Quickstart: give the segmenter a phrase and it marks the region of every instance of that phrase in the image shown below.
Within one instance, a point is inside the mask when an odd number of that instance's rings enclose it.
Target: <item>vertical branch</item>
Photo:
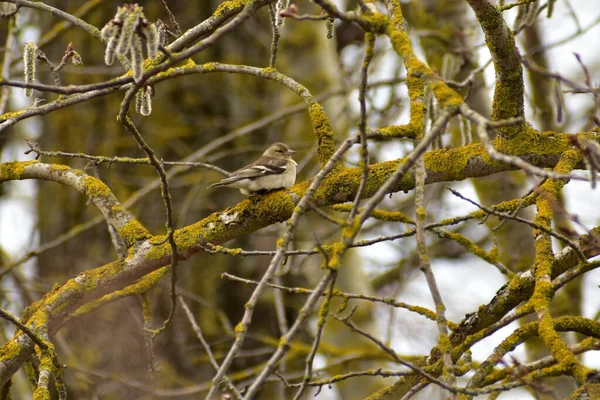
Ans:
[[[485,35],[487,45],[493,60],[496,74],[496,83],[494,93],[492,120],[496,121],[511,118],[524,117],[524,83],[520,56],[511,30],[504,19],[500,10],[493,2],[486,0],[467,0],[474,12]],[[505,127],[500,132],[504,134],[510,134],[519,130],[514,127]]]
[[[538,334],[557,362],[566,367],[568,371],[577,381],[580,386],[587,381],[587,368],[583,366],[559,335],[555,327],[555,322],[550,313],[550,304],[554,294],[552,287],[552,264],[554,260],[551,238],[544,230],[537,229],[534,231],[536,252],[535,265],[533,271],[535,279],[535,289],[530,301],[533,305],[539,321]],[[554,180],[550,179],[544,183],[540,189],[542,191],[536,200],[537,213],[534,222],[550,230],[554,212],[560,191],[568,181],[562,180]],[[577,150],[569,150],[563,154],[555,169],[559,173],[570,173],[581,159]]]
[[[368,68],[373,57],[376,38],[374,34],[370,33],[366,33],[365,37],[366,47],[361,72],[359,90],[360,116],[359,125],[358,124],[361,148],[360,150],[361,158],[362,175],[359,187],[354,201],[354,205],[349,214],[348,220],[351,224],[356,214],[360,201],[365,189],[369,174],[369,156],[367,138],[367,121],[366,98],[368,75]]]
[[[24,83],[34,83],[35,79],[36,71],[36,54],[37,48],[34,42],[25,42],[24,45],[23,55],[24,75]],[[24,92],[27,97],[31,96],[33,94],[33,90],[31,87],[27,87]]]
[[[280,335],[282,337],[287,334],[289,329],[287,323],[285,312],[285,306],[283,298],[283,294],[281,290],[274,290],[274,303],[276,314]],[[286,367],[285,360],[281,360],[279,369],[281,373],[286,373]],[[285,398],[285,386],[282,381],[280,385],[280,398]],[[276,275],[274,278],[274,284],[278,285],[282,285],[282,281],[280,276]]]
[[[418,251],[420,262],[420,270],[424,273],[435,305],[436,315],[436,320],[440,334],[438,344],[440,350],[442,354],[442,359],[444,366],[444,373],[448,385],[455,386],[456,380],[453,371],[453,363],[451,353],[450,355],[451,346],[448,334],[448,328],[445,313],[446,309],[434,275],[430,263],[426,244],[425,233],[425,223],[426,213],[424,196],[425,180],[427,175],[423,156],[420,156],[415,163],[415,189],[416,221],[416,236]],[[418,139],[414,141],[418,143]]]
[[[275,3],[270,3],[268,6],[272,29],[272,34],[271,51],[269,65],[271,68],[275,68],[276,57],[278,49],[278,44],[280,36],[280,32],[279,27],[277,23],[277,12]]]
[[[332,270],[333,277],[331,281],[327,296],[320,307],[317,331],[310,353],[307,357],[304,378],[300,388],[294,397],[294,400],[300,400],[312,376],[313,361],[318,349],[323,330],[329,313],[329,304],[334,292],[335,284],[337,274],[336,270]]]
[[[151,333],[152,327],[153,313],[150,296],[147,291],[139,294],[141,308],[142,310],[144,339],[147,353],[148,357],[149,369],[153,377],[157,371],[154,352],[153,342]]]
[[[127,114],[127,110],[137,88],[135,86],[127,92],[122,102],[121,109],[118,118],[120,121],[132,135],[140,147],[146,154],[151,164],[157,172],[161,181],[161,193],[166,211],[166,217],[167,239],[171,248],[171,263],[170,267],[171,275],[171,297],[172,307],[168,317],[160,328],[153,332],[154,336],[158,335],[169,325],[173,318],[176,306],[176,290],[177,274],[178,254],[177,245],[174,238],[174,227],[172,203],[167,176],[163,163],[157,157],[153,149],[148,145]]]
[[[279,0],[275,3],[270,3],[268,6],[272,28],[272,33],[271,54],[270,58],[269,67],[275,68],[276,57],[278,49],[278,45],[280,37],[280,30],[283,25],[285,20],[280,14],[282,11],[287,9],[289,5],[289,0]]]

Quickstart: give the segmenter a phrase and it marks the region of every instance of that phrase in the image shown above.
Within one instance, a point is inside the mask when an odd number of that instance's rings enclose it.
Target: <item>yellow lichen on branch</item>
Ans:
[[[553,319],[550,313],[550,304],[554,294],[551,281],[552,269],[554,258],[550,236],[544,231],[536,229],[534,232],[535,240],[536,257],[534,269],[535,281],[535,288],[530,302],[533,306],[539,320],[539,335],[554,357],[566,370],[569,374],[575,377],[579,384],[583,384],[587,379],[589,370],[581,364],[559,335],[555,328]],[[536,202],[537,212],[534,222],[550,230],[560,190],[564,187],[567,181],[550,179],[543,184]],[[555,169],[557,173],[570,173],[582,159],[581,154],[573,148],[563,154]]]

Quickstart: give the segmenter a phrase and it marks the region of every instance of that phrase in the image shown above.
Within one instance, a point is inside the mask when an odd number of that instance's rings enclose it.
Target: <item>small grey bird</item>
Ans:
[[[224,186],[237,188],[245,195],[275,190],[290,187],[294,185],[296,177],[296,169],[297,163],[290,157],[296,152],[289,148],[285,143],[278,142],[273,144],[265,151],[261,157],[251,164],[236,171],[229,177],[209,186],[209,188]]]

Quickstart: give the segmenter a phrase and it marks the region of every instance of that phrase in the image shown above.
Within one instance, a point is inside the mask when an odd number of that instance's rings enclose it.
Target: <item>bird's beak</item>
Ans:
[[[286,151],[286,155],[289,156],[290,156],[296,153],[296,151],[289,149]]]

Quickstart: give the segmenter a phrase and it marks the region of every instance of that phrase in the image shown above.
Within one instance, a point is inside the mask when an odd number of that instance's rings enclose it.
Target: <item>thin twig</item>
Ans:
[[[157,158],[153,149],[148,145],[127,114],[128,103],[134,95],[135,91],[129,90],[122,103],[119,118],[121,122],[132,135],[140,147],[146,154],[157,172],[161,180],[161,193],[165,207],[166,213],[166,217],[167,239],[171,248],[171,263],[170,267],[171,277],[171,299],[172,303],[171,311],[161,327],[153,332],[154,336],[158,335],[169,325],[173,318],[176,307],[176,286],[177,278],[178,248],[174,238],[175,229],[173,219],[173,211],[168,179],[164,166],[161,161]]]
[[[386,353],[392,357],[396,362],[409,368],[416,373],[435,384],[454,393],[458,393],[475,394],[475,391],[471,392],[470,390],[466,390],[462,388],[453,387],[431,375],[421,368],[416,366],[413,364],[402,359],[394,350],[387,346],[377,338],[357,327],[350,319],[356,309],[356,305],[346,317],[340,317],[334,314],[331,314],[332,317],[348,326],[353,331],[360,334],[374,343]]]
[[[292,340],[296,335],[304,322],[310,315],[318,300],[325,291],[330,282],[335,279],[336,272],[333,270],[329,270],[319,283],[312,294],[308,298],[301,309],[298,316],[286,335],[282,337],[276,350],[267,362],[265,366],[248,389],[244,396],[244,400],[249,400],[254,399],[256,393],[265,381],[274,370],[277,364],[287,351]]]
[[[306,359],[304,378],[301,385],[294,398],[294,400],[300,400],[312,377],[313,373],[313,363],[317,352],[329,311],[329,306],[334,290],[337,273],[336,271],[332,271],[333,276],[331,280],[330,286],[328,291],[321,294],[326,296],[326,298],[321,305],[317,327],[317,332],[310,352]]]
[[[422,154],[417,160],[415,164],[415,193],[416,223],[416,239],[419,258],[420,269],[424,274],[435,305],[437,326],[440,334],[439,339],[439,348],[441,352],[444,366],[444,375],[448,384],[454,387],[456,380],[453,371],[454,367],[452,358],[447,343],[449,343],[448,334],[448,328],[445,314],[446,309],[434,275],[430,264],[425,237],[425,220],[426,216],[425,199],[425,180],[427,174],[424,161]],[[420,138],[415,139],[415,145],[418,145]]]
[[[412,312],[414,312],[431,320],[435,321],[436,317],[434,311],[420,306],[415,306],[402,302],[390,297],[380,297],[361,294],[347,293],[336,290],[333,294],[334,297],[339,297],[348,300],[355,299],[381,303],[397,308],[402,308]],[[269,283],[267,286],[293,294],[306,295],[313,293],[313,290],[305,288],[292,287],[288,287]],[[220,277],[254,286],[258,285],[259,282],[242,278],[224,272]],[[323,296],[328,295],[330,292],[324,292]]]
[[[150,158],[139,158],[121,157],[115,156],[111,157],[105,156],[96,156],[83,153],[72,153],[60,151],[45,151],[41,150],[38,143],[34,143],[25,137],[25,139],[30,149],[23,154],[35,153],[38,160],[40,156],[53,157],[61,157],[80,158],[94,161],[97,166],[107,162],[109,167],[114,163],[135,164],[145,164],[152,165]],[[200,162],[172,161],[161,161],[163,165],[174,165],[196,167],[209,169],[220,173],[226,176],[231,176],[231,173],[211,164]]]
[[[501,218],[513,220],[526,224],[536,229],[540,230],[553,237],[563,242],[568,246],[573,249],[582,261],[586,261],[588,259],[579,248],[578,245],[562,234],[555,232],[530,220],[509,214],[496,211],[492,209],[485,207],[470,199],[464,196],[454,189],[449,187],[448,189],[452,194],[474,205],[489,214],[497,216]]]
[[[351,224],[355,218],[360,202],[365,190],[369,174],[369,154],[367,138],[367,116],[366,97],[368,78],[368,72],[369,66],[373,57],[376,40],[374,34],[367,33],[365,37],[366,44],[364,57],[361,70],[358,99],[360,107],[360,118],[358,126],[361,147],[360,149],[362,173],[361,179],[352,207],[348,216],[348,222]]]
[[[210,345],[206,341],[203,335],[200,327],[197,323],[191,311],[182,296],[178,296],[179,301],[193,329],[206,352],[209,358],[211,364],[215,370],[219,370],[219,366],[211,350]],[[225,376],[224,379],[228,387],[234,394],[238,399],[243,398],[241,394],[229,378],[230,377]]]
[[[4,318],[16,326],[28,336],[29,336],[32,341],[42,349],[47,349],[48,346],[43,339],[39,337],[36,333],[20,322],[17,317],[16,317],[9,312],[4,310],[5,309],[0,308],[0,317]]]
[[[168,6],[166,0],[160,0],[168,15],[169,19],[169,21],[174,29],[174,32],[176,36],[177,37],[181,36],[181,29],[174,15]]]

